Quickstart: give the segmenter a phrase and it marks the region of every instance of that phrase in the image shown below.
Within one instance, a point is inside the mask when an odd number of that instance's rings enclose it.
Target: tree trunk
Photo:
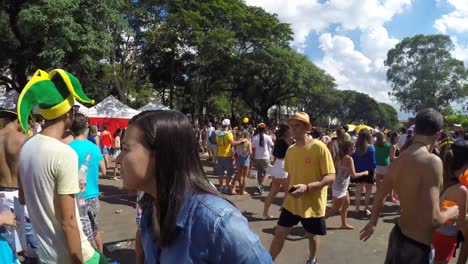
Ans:
[[[20,65],[16,65],[14,69],[14,77],[16,85],[15,90],[19,93],[21,93],[22,89],[26,86],[28,79],[27,80],[26,66]]]
[[[270,124],[271,126],[271,121],[268,115],[268,109],[262,108],[260,114],[265,123],[269,126]]]
[[[169,105],[170,109],[173,109],[174,105],[173,103],[174,95],[174,87],[175,89],[174,82],[174,73],[175,69],[174,60],[173,58],[171,65],[171,83],[169,89],[170,87],[169,94]]]

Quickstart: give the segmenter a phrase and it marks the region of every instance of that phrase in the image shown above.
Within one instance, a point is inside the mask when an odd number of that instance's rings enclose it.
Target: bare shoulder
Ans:
[[[345,163],[349,163],[353,162],[353,160],[351,156],[349,155],[345,155],[347,156],[343,157],[343,161],[347,162]]]
[[[465,186],[460,184],[460,185],[457,186],[455,192],[456,190],[457,195],[461,197],[467,197],[468,195],[468,190]]]
[[[420,175],[425,176],[422,177],[423,181],[431,184],[435,183],[442,184],[443,164],[440,158],[435,155],[429,153],[425,155],[421,155],[414,164],[414,170],[420,171]]]

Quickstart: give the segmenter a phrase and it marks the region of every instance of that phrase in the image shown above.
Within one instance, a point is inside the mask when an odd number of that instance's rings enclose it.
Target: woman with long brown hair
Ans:
[[[334,216],[337,212],[341,211],[341,229],[354,229],[354,227],[348,224],[347,219],[347,212],[350,202],[348,190],[350,178],[354,179],[368,175],[368,171],[358,173],[356,172],[353,160],[351,156],[353,152],[353,142],[349,141],[344,141],[341,146],[339,154],[339,160],[336,166],[337,173],[335,180],[332,185],[332,191],[333,201],[332,208],[326,213],[326,217]]]
[[[369,209],[371,195],[374,182],[374,173],[376,165],[375,154],[374,148],[371,143],[372,140],[371,135],[368,131],[365,130],[360,132],[357,140],[355,145],[356,149],[352,156],[354,161],[356,172],[361,172],[368,171],[368,175],[363,177],[358,178],[352,181],[357,184],[356,188],[355,197],[355,203],[356,209],[354,210],[358,213],[360,212],[360,208],[362,191],[365,189],[365,209],[366,215],[370,215],[371,213]]]
[[[390,163],[390,152],[391,144],[386,140],[386,136],[381,132],[377,132],[376,135],[376,141],[374,145],[375,152],[375,156],[377,167],[376,166],[375,176],[376,184],[377,188],[379,188],[381,183],[382,183],[384,175],[387,173],[388,167]]]
[[[401,152],[398,146],[398,141],[399,143],[400,136],[398,132],[394,131],[389,134],[390,143],[391,143],[390,151],[389,155],[390,159],[390,162],[394,162],[397,159]],[[398,202],[398,197],[395,191],[393,190],[392,189],[391,196],[391,202],[396,203]]]
[[[129,123],[117,161],[121,164],[121,176],[127,189],[144,191],[148,197],[141,216],[141,227],[137,241],[143,252],[138,252],[139,259],[135,263],[272,263],[271,257],[261,244],[257,235],[251,231],[245,218],[231,203],[222,198],[209,181],[204,171],[199,157],[198,146],[194,136],[192,126],[188,118],[180,112],[170,111],[145,111],[132,118]]]
[[[459,232],[464,230],[467,227],[465,217],[466,217],[467,207],[468,191],[466,187],[461,184],[458,178],[459,174],[458,170],[464,165],[457,165],[455,161],[455,156],[453,150],[452,151],[453,141],[449,140],[441,144],[440,155],[443,162],[443,185],[439,199],[442,207],[446,201],[450,201],[458,205],[460,213],[456,221],[450,223],[446,223],[435,230],[433,237],[433,244],[435,251],[435,260],[437,264],[448,263],[453,256],[456,248],[459,236]],[[460,258],[465,257],[465,262],[466,264],[466,254],[460,254]],[[465,157],[465,164],[468,159]]]

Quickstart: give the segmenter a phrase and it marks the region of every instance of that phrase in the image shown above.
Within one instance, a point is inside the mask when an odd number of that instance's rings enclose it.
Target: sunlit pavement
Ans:
[[[398,216],[398,205],[387,203],[374,236],[367,242],[358,241],[359,231],[366,224],[368,219],[364,213],[358,214],[354,213],[354,206],[350,206],[349,215],[349,222],[356,230],[343,230],[337,229],[340,225],[340,216],[335,216],[327,220],[327,235],[322,238],[318,257],[319,263],[383,263],[385,257],[388,235]],[[103,194],[101,198],[100,226],[104,234],[105,252],[107,256],[120,263],[134,263],[134,240],[136,230],[135,213],[135,196],[122,190],[122,183],[107,179],[100,179],[100,190]],[[248,179],[248,189],[249,195],[225,196],[234,203],[249,221],[251,228],[258,234],[263,245],[268,249],[272,239],[277,219],[266,220],[262,219],[263,203],[267,194],[259,195],[255,193],[256,180]],[[285,244],[283,250],[277,259],[276,263],[292,264],[299,263],[305,263],[308,257],[308,241],[301,226],[293,228]],[[270,208],[270,215],[278,217],[281,202],[284,194],[280,193]],[[217,180],[212,174],[212,169],[209,163],[204,161],[205,169],[213,184],[217,184]],[[269,185],[269,180],[265,182],[265,186]]]

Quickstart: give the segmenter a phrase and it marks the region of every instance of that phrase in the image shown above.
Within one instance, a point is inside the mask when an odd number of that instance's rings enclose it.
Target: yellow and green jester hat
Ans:
[[[28,116],[37,104],[39,111],[42,117],[46,120],[53,120],[65,114],[74,106],[75,98],[80,102],[94,104],[94,100],[88,98],[84,93],[81,85],[78,79],[67,71],[60,69],[56,69],[48,73],[39,69],[34,74],[22,91],[19,97],[17,105],[18,120],[22,128],[26,133],[29,131],[28,122]]]

